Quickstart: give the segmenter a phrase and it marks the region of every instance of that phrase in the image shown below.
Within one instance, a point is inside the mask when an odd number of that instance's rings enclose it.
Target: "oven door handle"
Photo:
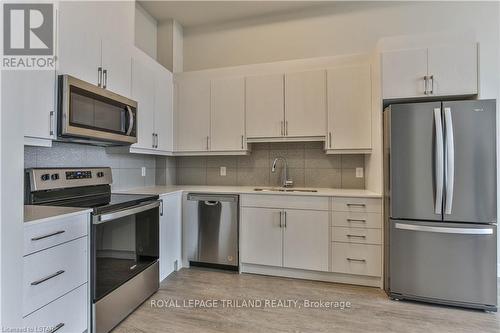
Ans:
[[[97,215],[93,217],[93,224],[99,224],[103,223],[123,217],[132,215],[152,209],[160,206],[160,201],[156,201],[152,202],[151,201],[134,206],[127,209],[114,212],[105,214]]]

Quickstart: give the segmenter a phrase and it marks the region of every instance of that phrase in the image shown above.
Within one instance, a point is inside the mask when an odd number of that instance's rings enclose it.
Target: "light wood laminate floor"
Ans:
[[[389,300],[381,289],[374,288],[256,275],[231,273],[204,269],[192,268],[178,271],[169,276],[160,286],[160,290],[119,325],[113,332],[177,332],[319,332],[437,332],[442,333],[477,332],[500,332],[500,314],[413,302]],[[342,310],[336,309],[326,309],[270,307],[250,308],[222,307],[222,300],[239,300],[241,306],[244,301],[262,299],[297,300],[300,305],[305,300],[346,301],[353,303],[351,308]],[[217,307],[183,307],[185,301],[187,306],[190,300],[219,300]],[[160,307],[154,307],[151,303],[152,299]],[[171,302],[168,306],[163,306],[162,301]],[[180,307],[173,307],[175,300]]]

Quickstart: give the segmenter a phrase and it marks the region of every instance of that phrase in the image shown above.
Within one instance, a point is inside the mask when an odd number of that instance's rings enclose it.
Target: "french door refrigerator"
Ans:
[[[384,147],[386,239],[385,258],[385,288],[391,298],[417,300],[493,311],[497,310],[497,230],[496,159],[496,108],[494,100],[465,100],[391,105],[384,110]]]

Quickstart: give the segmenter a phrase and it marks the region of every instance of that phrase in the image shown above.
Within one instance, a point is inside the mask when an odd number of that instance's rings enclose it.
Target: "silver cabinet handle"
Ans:
[[[281,228],[283,227],[282,222],[282,218],[283,212],[281,211],[279,211],[279,216],[280,218],[279,223],[279,227]]]
[[[426,75],[422,78],[424,78],[424,94],[427,95],[428,93],[428,76]]]
[[[347,234],[346,237],[351,238],[361,238],[365,239],[367,237],[363,235],[357,235]]]
[[[287,213],[288,212],[284,211],[284,226],[286,229],[287,225]]]
[[[40,279],[31,283],[31,285],[35,286],[47,281],[60,275],[66,272],[64,270],[60,270],[50,275]]]
[[[493,228],[463,228],[443,227],[439,227],[420,225],[416,225],[400,223],[396,223],[395,226],[396,229],[405,230],[426,232],[439,233],[455,234],[478,235],[493,235]]]
[[[346,258],[346,260],[350,261],[359,262],[366,262],[366,259],[348,258],[350,257]]]
[[[155,148],[155,133],[152,133],[152,148]]]
[[[160,216],[163,216],[164,214],[164,209],[163,211],[164,207],[164,203],[162,198],[160,201]]]
[[[455,162],[454,151],[454,132],[453,127],[451,110],[448,106],[444,108],[446,136],[445,135],[446,144],[445,175],[446,190],[445,205],[445,214],[451,214],[452,212],[453,195],[454,185],[454,178],[455,170],[454,166]]]
[[[288,136],[288,121],[285,121],[285,136]]]
[[[102,67],[98,67],[98,87],[101,87],[102,85]]]
[[[52,136],[54,135],[54,111],[50,111],[49,114],[49,135]]]
[[[357,222],[366,223],[366,219],[352,219],[348,218],[347,221],[348,222]]]
[[[104,69],[103,72],[103,88],[106,89],[107,87],[107,69]]]
[[[241,135],[241,149],[244,149],[244,135]]]
[[[434,76],[432,75],[430,75],[429,79],[431,83],[431,88],[429,92],[429,94],[433,94],[434,92]]]
[[[346,205],[349,207],[353,206],[356,207],[366,207],[366,204],[360,203],[347,203]]]
[[[209,136],[207,136],[206,139],[206,150],[209,150]]]
[[[63,327],[64,326],[66,325],[63,323],[59,323],[59,324],[55,326],[49,331],[47,332],[49,333],[53,333],[57,331]]]
[[[37,241],[51,237],[61,234],[65,233],[65,230],[61,230],[48,234],[31,238],[31,241]]]
[[[129,122],[128,127],[126,134],[128,136],[130,136],[131,133],[134,125],[134,115],[130,106],[127,105],[126,107],[128,114],[129,118]]]
[[[280,132],[281,136],[284,136],[284,121],[281,121],[280,124]]]
[[[329,148],[332,148],[332,134],[333,133],[329,132]]]
[[[443,137],[443,131],[441,113],[441,108],[435,108],[434,111],[435,133],[436,137],[435,144],[435,177],[436,181],[435,198],[435,214],[441,214],[442,212],[443,181],[444,166]]]

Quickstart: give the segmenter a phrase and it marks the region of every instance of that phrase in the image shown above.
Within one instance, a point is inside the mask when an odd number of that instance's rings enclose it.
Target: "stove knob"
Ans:
[[[51,177],[52,180],[58,180],[59,178],[59,174],[52,174]]]
[[[41,179],[42,181],[46,181],[50,179],[50,175],[48,174],[43,174],[42,176],[41,174]]]
[[[97,177],[102,178],[100,177],[104,177],[104,172],[98,172],[97,175]]]

